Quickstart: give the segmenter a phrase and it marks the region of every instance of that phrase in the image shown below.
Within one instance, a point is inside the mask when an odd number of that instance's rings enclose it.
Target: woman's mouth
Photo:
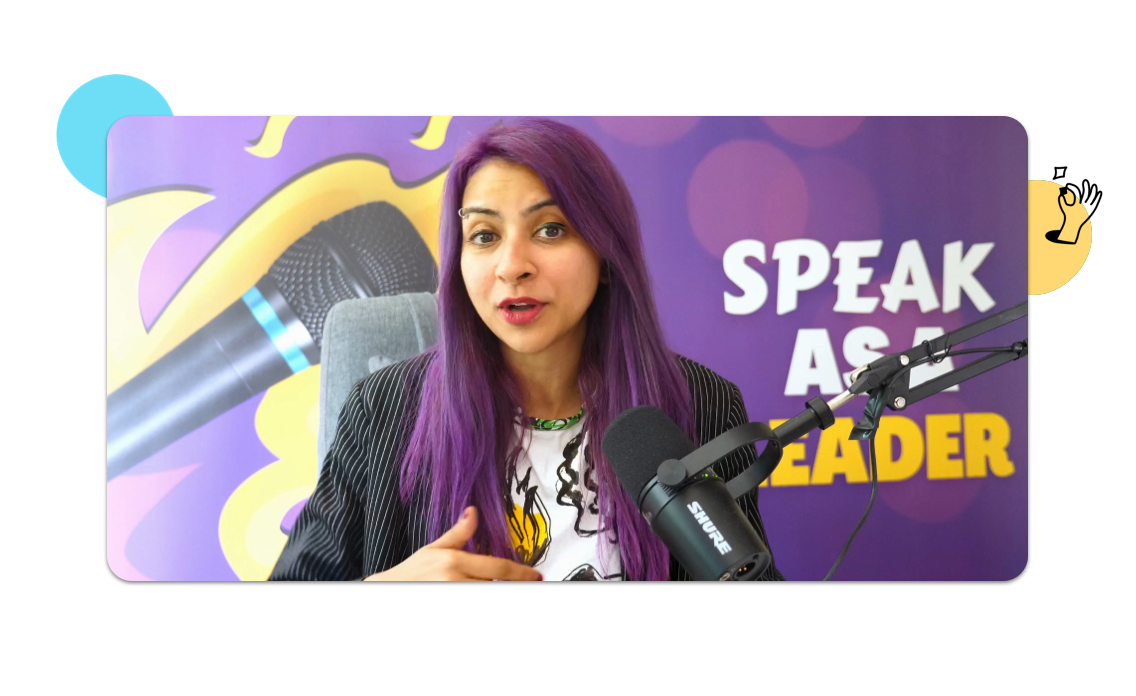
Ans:
[[[544,304],[530,298],[520,298],[516,301],[507,301],[500,304],[499,308],[505,320],[509,323],[515,325],[521,325],[530,323],[536,320],[543,310]]]

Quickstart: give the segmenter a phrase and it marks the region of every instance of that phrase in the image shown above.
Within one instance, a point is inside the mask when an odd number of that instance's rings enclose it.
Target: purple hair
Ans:
[[[483,162],[495,157],[535,171],[573,227],[605,261],[610,282],[601,284],[587,313],[586,336],[579,371],[579,387],[584,400],[586,441],[584,460],[596,473],[600,530],[613,530],[618,541],[623,569],[630,579],[668,580],[670,555],[642,517],[604,457],[601,448],[604,429],[617,415],[634,406],[648,404],[660,407],[697,443],[689,392],[675,355],[665,346],[643,255],[637,214],[627,186],[607,156],[587,135],[565,124],[543,119],[527,119],[498,125],[480,134],[457,154],[445,181],[440,229],[439,342],[424,381],[418,416],[403,465],[400,492],[405,502],[420,493],[427,503],[429,537],[434,540],[455,523],[465,506],[476,505],[480,522],[471,547],[498,557],[518,559],[508,529],[505,505],[511,505],[505,475],[516,463],[523,446],[515,438],[515,414],[524,408],[521,387],[503,361],[499,340],[482,321],[468,297],[461,270],[462,226],[458,213],[469,178]]]

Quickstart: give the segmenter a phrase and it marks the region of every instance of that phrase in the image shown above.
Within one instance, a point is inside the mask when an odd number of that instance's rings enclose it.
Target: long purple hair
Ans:
[[[586,442],[584,461],[593,466],[598,488],[600,538],[614,532],[628,579],[668,580],[669,555],[620,484],[600,449],[604,430],[617,415],[634,406],[649,404],[661,408],[696,442],[689,392],[675,355],[665,346],[644,261],[637,214],[626,184],[604,152],[587,135],[567,125],[545,119],[527,119],[491,127],[458,152],[445,181],[440,229],[439,340],[424,381],[418,416],[403,465],[400,492],[405,502],[420,494],[427,506],[429,537],[434,540],[455,523],[465,506],[476,505],[480,522],[470,548],[504,558],[518,559],[509,532],[505,505],[511,505],[505,477],[523,450],[516,437],[515,414],[524,408],[521,387],[503,361],[499,340],[484,324],[468,297],[461,270],[462,226],[458,212],[468,180],[481,164],[493,157],[530,168],[539,177],[572,226],[604,260],[609,281],[600,285],[586,318],[586,336],[577,380],[584,401]]]

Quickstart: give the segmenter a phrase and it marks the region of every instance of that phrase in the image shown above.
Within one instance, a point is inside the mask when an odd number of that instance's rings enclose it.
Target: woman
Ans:
[[[378,371],[356,385],[346,401],[315,492],[299,516],[271,579],[687,579],[623,490],[600,449],[604,429],[621,411],[649,403],[662,408],[698,444],[748,420],[738,388],[708,369],[666,349],[652,298],[633,201],[617,170],[593,141],[569,126],[545,119],[494,126],[465,147],[452,164],[445,186],[440,234],[439,343],[422,354]],[[715,465],[720,476],[730,478],[756,458],[751,445]],[[755,490],[739,503],[765,541]],[[784,579],[772,565],[763,578]]]

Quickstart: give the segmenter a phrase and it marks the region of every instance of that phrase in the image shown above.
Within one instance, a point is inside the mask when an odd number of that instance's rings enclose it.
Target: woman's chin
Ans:
[[[534,336],[525,336],[521,337],[513,336],[507,336],[503,337],[499,336],[506,347],[515,354],[530,355],[541,353],[548,347],[549,342],[542,337]]]

